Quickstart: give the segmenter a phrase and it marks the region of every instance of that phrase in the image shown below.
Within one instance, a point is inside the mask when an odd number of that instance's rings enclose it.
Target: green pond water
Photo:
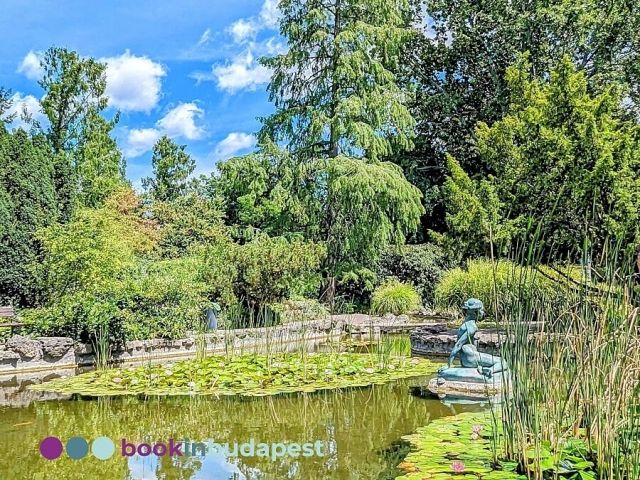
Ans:
[[[225,397],[221,398],[201,397],[66,399],[41,399],[29,397],[29,403],[20,399],[20,389],[13,388],[11,395],[3,395],[5,405],[0,407],[0,446],[5,454],[0,457],[0,480],[27,479],[164,479],[240,479],[300,479],[308,480],[341,479],[392,479],[400,473],[395,467],[408,452],[408,446],[401,438],[434,419],[480,409],[478,405],[446,406],[439,401],[416,395],[413,387],[426,384],[427,378],[414,378],[366,388],[255,398]],[[117,447],[114,454],[109,460],[98,460],[89,453],[84,459],[72,460],[64,453],[57,460],[45,460],[39,452],[39,444],[46,436],[56,436],[64,442],[77,435],[90,441],[101,436],[109,437]],[[188,456],[121,456],[121,439],[133,444],[178,441],[228,443],[230,452],[216,451]],[[258,445],[280,443],[289,445],[293,442],[300,444],[319,442],[320,448],[310,456],[268,458],[256,454]],[[254,457],[233,451],[236,444],[250,454],[252,441],[254,445]],[[37,392],[22,392],[30,397]],[[269,455],[273,455],[275,447],[270,447]]]

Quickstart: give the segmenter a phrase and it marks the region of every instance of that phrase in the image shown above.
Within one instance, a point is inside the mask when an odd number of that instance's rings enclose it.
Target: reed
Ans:
[[[494,296],[496,320],[504,334],[501,351],[511,371],[511,393],[501,405],[504,438],[499,441],[502,451],[496,454],[518,463],[519,469],[533,479],[560,478],[631,480],[640,479],[640,354],[638,302],[634,273],[619,262],[621,246],[613,244],[592,264],[590,255],[584,258],[581,278],[556,280],[552,302],[544,290],[532,288],[546,271],[539,267],[539,252],[533,247],[523,252],[509,278],[511,296]],[[538,331],[533,334],[530,328],[532,320],[537,322]]]

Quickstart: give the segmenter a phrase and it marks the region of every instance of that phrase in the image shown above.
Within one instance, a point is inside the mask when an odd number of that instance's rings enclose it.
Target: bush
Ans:
[[[329,312],[325,306],[315,299],[311,299],[296,297],[285,301],[270,305],[271,310],[279,316],[280,323],[303,322],[308,322],[328,318]]]
[[[390,313],[397,315],[418,310],[421,306],[421,297],[412,285],[400,282],[396,280],[391,280],[376,288],[372,296],[371,303],[371,313],[381,315],[386,313]]]
[[[534,300],[542,300],[549,305],[563,302],[565,297],[562,292],[563,288],[558,288],[560,284],[581,283],[581,268],[574,266],[556,269],[546,266],[540,266],[536,268],[524,268],[512,262],[503,260],[496,262],[488,260],[470,260],[465,268],[455,268],[446,272],[438,284],[435,291],[435,302],[437,307],[442,309],[459,308],[469,298],[478,298],[483,302],[488,315],[495,315],[495,305],[502,306],[508,305],[515,301]]]
[[[447,263],[441,248],[433,244],[422,244],[420,245],[405,245],[401,247],[387,250],[380,259],[377,271],[378,277],[383,280],[392,277],[402,282],[410,283],[414,286],[424,302],[432,304],[434,300],[434,292],[437,284],[447,267]]]

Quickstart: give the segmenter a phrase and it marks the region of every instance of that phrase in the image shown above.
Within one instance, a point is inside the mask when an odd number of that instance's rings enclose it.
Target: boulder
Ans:
[[[0,361],[14,361],[19,359],[20,358],[20,354],[16,352],[9,350],[0,350]]]
[[[42,346],[44,356],[47,356],[53,358],[62,358],[73,346],[73,339],[66,337],[38,337],[37,339]]]
[[[10,338],[6,343],[6,350],[18,353],[22,358],[37,359],[42,358],[43,351],[41,343],[38,341],[26,336],[17,335]]]

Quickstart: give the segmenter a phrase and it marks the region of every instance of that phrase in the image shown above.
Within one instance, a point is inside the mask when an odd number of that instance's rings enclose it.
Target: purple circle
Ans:
[[[62,453],[63,449],[63,445],[61,441],[56,437],[45,437],[40,444],[40,451],[43,457],[49,460],[53,460],[58,458]]]

